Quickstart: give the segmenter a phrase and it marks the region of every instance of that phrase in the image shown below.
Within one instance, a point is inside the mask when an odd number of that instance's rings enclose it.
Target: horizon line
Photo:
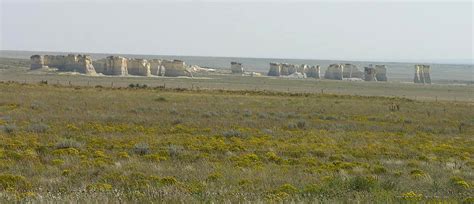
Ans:
[[[262,59],[268,59],[285,60],[283,59],[292,60],[310,60],[331,61],[335,61],[370,62],[374,62],[397,63],[418,63],[441,64],[468,65],[474,65],[474,58],[470,59],[440,59],[418,60],[400,59],[396,60],[392,59],[374,59],[370,60],[362,59],[327,59],[305,58],[301,58],[291,57],[287,58],[273,57],[260,57],[238,56],[219,56],[197,55],[189,55],[167,54],[154,54],[132,53],[123,53],[101,52],[95,52],[73,51],[59,51],[37,50],[18,50],[4,49],[0,49],[0,52],[6,51],[21,52],[56,52],[60,53],[95,54],[134,55],[145,55],[168,56],[196,57],[233,58],[239,58]]]

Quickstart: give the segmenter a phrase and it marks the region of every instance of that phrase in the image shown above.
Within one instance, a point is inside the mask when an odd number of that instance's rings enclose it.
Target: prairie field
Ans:
[[[2,82],[0,86],[0,202],[90,202],[101,203],[134,202],[146,203],[161,202],[277,202],[354,203],[445,202],[474,203],[474,113],[472,101],[467,100],[415,100],[401,97],[340,95],[328,93],[290,93],[259,89],[251,90],[217,90],[139,86],[127,87],[83,86],[30,83]],[[468,88],[463,95],[472,100],[472,88]],[[355,83],[364,86],[369,83]]]

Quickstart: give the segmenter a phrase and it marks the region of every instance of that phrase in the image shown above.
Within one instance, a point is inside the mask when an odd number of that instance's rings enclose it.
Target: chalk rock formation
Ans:
[[[180,60],[174,60],[172,61],[168,60],[164,60],[163,59],[162,64],[166,70],[164,74],[168,77],[188,76],[192,77],[192,74],[186,68],[186,63]]]
[[[250,75],[252,77],[259,77],[263,74],[255,72],[249,72],[251,73],[247,75]]]
[[[96,73],[95,69],[92,63],[93,62],[91,57],[87,55],[78,55],[76,58],[77,62],[76,65],[78,65],[77,70],[82,73],[88,74],[95,75]]]
[[[387,70],[386,65],[375,65],[375,67],[376,77],[377,81],[387,81],[387,72],[386,74]]]
[[[325,73],[325,74],[324,78],[327,79],[341,80],[343,79],[343,75],[344,65],[340,64],[331,64],[327,69]]]
[[[65,58],[64,57],[65,63],[61,71],[75,71],[76,65],[78,61],[78,57],[77,56],[72,54],[68,54]]]
[[[345,64],[344,63],[343,76],[345,78],[362,78],[364,76],[364,72],[360,71],[357,66],[353,64],[347,64],[349,63]]]
[[[367,81],[377,81],[376,74],[376,69],[371,66],[373,65],[369,65],[369,67],[365,67],[364,70],[364,80]]]
[[[158,59],[151,59],[153,60],[149,60],[150,66],[150,71],[152,75],[163,76],[164,76],[165,70],[163,66],[162,65],[162,60]]]
[[[269,71],[267,75],[270,76],[280,76],[281,72],[281,64],[277,63],[270,63],[270,67]]]
[[[430,74],[431,70],[429,65],[423,65],[423,73],[424,83],[432,84],[431,83],[431,79]]]
[[[105,65],[102,73],[106,75],[113,75],[124,76],[128,74],[128,59],[124,57],[118,56],[110,56],[105,59]]]
[[[430,70],[430,66],[428,65],[415,65],[415,72],[414,83],[431,83]]]
[[[128,74],[132,75],[143,76],[149,76],[151,75],[150,68],[150,63],[145,59],[129,59],[128,62],[127,66],[128,70]]]
[[[420,73],[422,73],[422,69],[420,69],[422,65],[415,65],[414,68],[415,68],[414,71],[415,71],[414,76],[414,83],[424,83],[421,80],[423,79],[423,75]]]
[[[55,56],[53,55],[46,55],[43,57],[43,61],[44,65],[52,68],[56,68],[60,71],[74,71],[86,74],[96,74],[96,72],[94,66],[93,66],[91,57],[87,55],[78,55],[70,54],[66,56],[60,55]]]
[[[302,73],[307,73],[307,72],[310,67],[310,66],[306,64],[302,64],[297,67],[297,72]]]
[[[290,75],[294,73],[298,72],[299,65],[298,67],[298,65],[290,64],[288,66],[288,75]]]
[[[288,78],[299,79],[303,79],[307,77],[306,74],[298,72],[296,72],[291,74],[290,74],[286,76],[280,76],[283,78]]]
[[[282,63],[281,65],[280,72],[280,76],[285,76],[289,75],[289,67],[290,65],[286,63]]]
[[[235,62],[231,62],[231,69],[232,73],[236,74],[240,74],[244,73],[244,70],[242,66],[242,63]]]
[[[306,76],[309,78],[313,78],[320,79],[320,66],[318,65],[316,66],[312,66],[308,68],[306,72]]]
[[[211,68],[207,68],[201,67],[197,65],[190,65],[192,66],[188,66],[187,65],[186,70],[192,73],[207,73],[216,72],[216,69]]]
[[[63,70],[65,67],[66,62],[65,61],[65,56],[61,55],[45,55],[44,58],[44,65],[45,65],[51,68],[56,68],[59,70]]]
[[[30,58],[31,64],[30,68],[31,70],[44,68],[45,67],[44,62],[44,57],[40,55],[32,55]]]

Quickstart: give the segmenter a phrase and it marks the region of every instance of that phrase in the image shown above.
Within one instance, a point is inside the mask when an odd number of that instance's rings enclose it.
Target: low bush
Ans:
[[[140,155],[145,155],[150,153],[150,149],[148,144],[146,143],[138,143],[134,145],[133,150],[134,153]]]

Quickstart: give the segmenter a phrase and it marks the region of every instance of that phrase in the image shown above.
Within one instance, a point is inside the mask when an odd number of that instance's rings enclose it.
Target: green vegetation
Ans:
[[[172,89],[144,87],[117,88],[60,86],[49,84],[34,84],[0,83],[0,202],[24,201],[63,202],[71,201],[96,202],[233,202],[259,201],[266,202],[292,201],[299,202],[326,202],[359,201],[365,203],[408,202],[472,202],[474,193],[474,111],[470,102],[421,101],[390,97],[380,97],[270,92],[266,91],[224,91]]]

